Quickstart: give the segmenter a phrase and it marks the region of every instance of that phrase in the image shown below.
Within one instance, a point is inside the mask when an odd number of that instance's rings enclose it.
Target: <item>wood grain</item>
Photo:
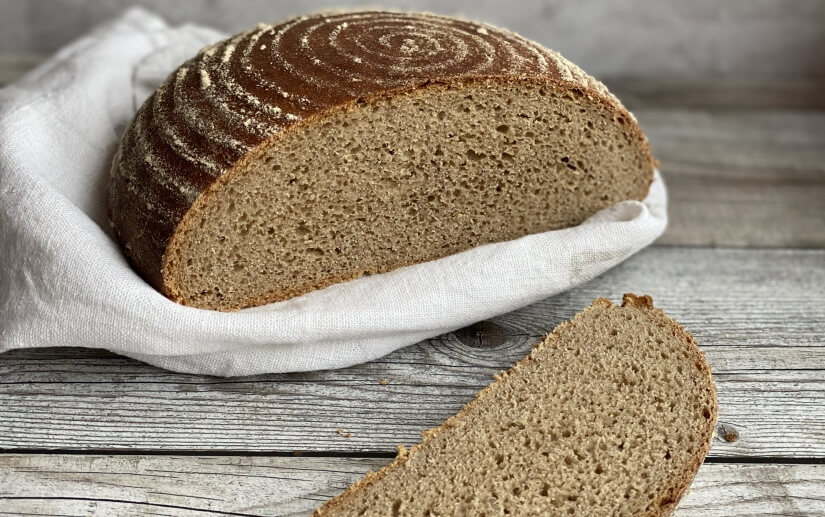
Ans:
[[[112,514],[193,516],[215,514],[253,516],[307,516],[321,503],[339,493],[370,470],[380,468],[391,459],[288,457],[97,456],[34,455],[3,455],[0,461],[0,514],[83,515],[108,515]],[[762,515],[806,516],[825,515],[825,500],[822,489],[825,484],[825,465],[770,465],[706,464],[700,470],[690,492],[680,505],[675,517],[728,517]]]
[[[723,250],[660,247],[649,249],[582,287],[493,320],[508,335],[494,346],[473,346],[472,338],[463,344],[453,333],[404,349],[378,361],[337,371],[227,379],[172,374],[122,358],[74,349],[12,352],[0,358],[0,448],[12,451],[20,449],[214,451],[319,451],[391,453],[397,444],[416,444],[420,431],[437,425],[465,403],[498,372],[520,359],[541,336],[601,295],[616,298],[628,291],[651,294],[656,303],[693,332],[714,368],[721,410],[720,421],[739,432],[738,442],[714,441],[711,456],[744,457],[825,458],[825,345],[822,332],[825,310],[825,251]],[[336,433],[339,428],[352,437]]]
[[[615,77],[603,80],[609,88],[628,108],[692,110],[708,110],[726,112],[736,111],[787,110],[825,110],[825,98],[822,94],[825,78],[815,79],[787,79],[775,78],[756,81],[733,78],[707,78],[689,77],[669,78],[660,76],[640,79]]]
[[[669,192],[669,227],[657,243],[677,245],[764,247],[825,247],[825,111],[747,110],[743,111],[666,109],[643,109],[634,110],[658,158]]]

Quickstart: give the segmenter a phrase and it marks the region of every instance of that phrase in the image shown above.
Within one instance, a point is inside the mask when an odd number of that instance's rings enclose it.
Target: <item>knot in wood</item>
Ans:
[[[476,348],[495,348],[504,344],[508,338],[506,330],[501,326],[490,321],[482,321],[466,327],[465,327],[454,332],[455,337],[463,344],[469,347]]]

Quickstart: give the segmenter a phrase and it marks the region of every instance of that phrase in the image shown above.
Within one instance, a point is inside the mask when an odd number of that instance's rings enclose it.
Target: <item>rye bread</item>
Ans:
[[[394,462],[376,473],[372,473],[317,510],[315,517],[366,516],[535,515],[670,516],[689,486],[709,450],[717,414],[716,393],[709,365],[690,333],[660,310],[653,307],[651,297],[626,294],[621,307],[601,298],[571,320],[560,325],[525,358],[499,377],[442,426],[424,433],[422,442],[408,451],[402,450]]]
[[[654,162],[646,140],[634,118],[604,86],[558,54],[513,33],[484,24],[428,14],[372,11],[303,16],[275,25],[263,24],[210,46],[180,66],[141,107],[125,133],[113,163],[109,187],[109,216],[116,238],[138,273],[174,301],[201,308],[233,310],[280,300],[334,283],[450,255],[480,245],[576,225],[597,211],[619,201],[644,198],[652,179]]]

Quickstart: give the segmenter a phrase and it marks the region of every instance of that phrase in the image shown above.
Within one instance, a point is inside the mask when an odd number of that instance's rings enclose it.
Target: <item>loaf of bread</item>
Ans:
[[[625,295],[621,308],[602,298],[551,333],[530,355],[501,376],[441,427],[425,432],[422,443],[400,454],[392,464],[368,476],[316,511],[316,517],[455,516],[669,516],[689,486],[708,451],[717,415],[716,393],[709,365],[690,334],[654,306],[649,296]]]
[[[372,11],[303,16],[275,26],[265,24],[203,49],[169,76],[140,109],[124,135],[112,167],[108,194],[110,219],[115,235],[132,264],[143,277],[171,299],[195,307],[230,310],[278,301],[335,283],[453,254],[475,246],[578,224],[597,211],[622,200],[645,198],[655,162],[636,120],[604,86],[558,54],[515,34],[483,24],[427,14]]]

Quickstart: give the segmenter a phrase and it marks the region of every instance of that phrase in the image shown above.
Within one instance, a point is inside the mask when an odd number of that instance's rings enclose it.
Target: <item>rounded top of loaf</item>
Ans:
[[[623,106],[601,84],[559,54],[511,32],[480,23],[423,13],[371,11],[326,13],[295,18],[277,25],[264,24],[204,48],[170,75],[140,109],[125,134],[113,163],[109,192],[109,217],[116,236],[137,270],[159,290],[166,292],[162,270],[166,249],[187,211],[220,177],[249,158],[257,148],[291,126],[301,126],[338,109],[435,83],[452,83],[493,78],[505,80],[530,79],[555,82],[600,98],[625,113]]]

